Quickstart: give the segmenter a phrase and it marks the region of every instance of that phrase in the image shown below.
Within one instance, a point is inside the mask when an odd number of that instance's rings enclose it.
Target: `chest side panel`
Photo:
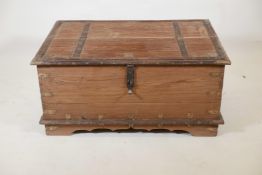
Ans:
[[[135,69],[135,79],[134,94],[127,94],[126,75],[126,66],[114,66],[60,67],[43,67],[39,66],[38,71],[43,104],[44,116],[47,119],[61,119],[70,118],[79,119],[90,118],[94,119],[101,118],[181,118],[187,117],[190,118],[216,118],[220,109],[221,94],[224,68],[223,66],[189,66],[161,67],[137,66]]]

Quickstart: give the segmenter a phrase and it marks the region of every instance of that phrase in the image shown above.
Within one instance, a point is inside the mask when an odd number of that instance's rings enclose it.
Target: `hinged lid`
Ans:
[[[57,21],[53,28],[35,57],[30,64],[37,65],[125,65],[129,64],[142,65],[173,65],[196,64],[209,64],[220,65],[231,64],[219,41],[217,36],[208,20],[165,20],[163,21]]]

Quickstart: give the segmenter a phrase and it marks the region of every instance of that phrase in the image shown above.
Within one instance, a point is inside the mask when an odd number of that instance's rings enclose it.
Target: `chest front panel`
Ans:
[[[53,68],[47,67],[38,67],[43,105],[46,118],[51,118],[64,119],[69,115],[73,118],[77,119],[84,118],[91,118],[93,119],[101,117],[106,118],[154,118],[162,117],[169,118],[181,118],[185,117],[204,118],[217,118],[220,107],[220,104],[224,66],[208,66],[198,67],[194,66],[176,67],[161,67],[139,66],[135,67],[135,76],[133,94],[128,93],[126,76],[127,72],[125,66],[97,66],[83,67],[79,67],[57,67]]]

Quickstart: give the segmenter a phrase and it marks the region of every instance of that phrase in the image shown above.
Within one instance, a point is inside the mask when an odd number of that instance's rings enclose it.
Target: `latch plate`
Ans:
[[[133,65],[127,65],[127,82],[128,94],[132,94],[133,93],[134,81],[134,72],[135,66]]]

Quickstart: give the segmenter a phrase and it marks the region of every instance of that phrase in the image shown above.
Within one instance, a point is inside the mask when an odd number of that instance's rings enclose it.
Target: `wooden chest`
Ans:
[[[220,111],[221,98],[225,65],[231,64],[208,20],[165,20],[163,21],[57,21],[53,28],[35,57],[30,64],[37,65],[42,100],[43,114],[40,123],[45,125],[47,135],[67,135],[79,130],[108,129],[112,130],[127,129],[141,129],[150,130],[161,129],[186,131],[195,136],[216,136],[218,124],[224,124]]]

